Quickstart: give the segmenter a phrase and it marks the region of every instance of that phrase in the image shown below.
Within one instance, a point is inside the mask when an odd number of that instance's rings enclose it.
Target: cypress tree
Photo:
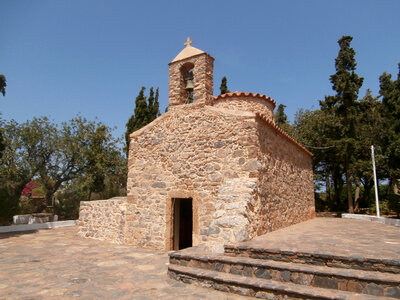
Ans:
[[[224,76],[222,79],[220,87],[220,91],[222,95],[223,94],[230,93],[230,92],[227,86],[227,78]]]
[[[142,87],[135,101],[135,105],[134,114],[135,118],[133,119],[135,120],[132,132],[137,130],[143,127],[149,123],[148,105],[146,100],[147,100],[145,95],[144,97],[144,90],[147,88],[143,87]]]
[[[393,188],[393,193],[398,194],[398,180],[400,177],[400,106],[400,63],[398,64],[399,70],[397,80],[391,80],[391,75],[385,72],[380,77],[380,93],[382,97],[382,107],[381,112],[385,129],[383,133],[383,147],[387,161],[386,164],[386,171]]]
[[[275,121],[276,125],[280,127],[281,125],[286,124],[287,124],[287,116],[284,111],[286,105],[280,104],[279,105],[276,112],[274,116],[275,117]]]
[[[6,81],[6,79],[5,75],[1,74],[0,75],[0,94],[1,92],[4,97],[6,92],[5,87],[7,86]],[[5,150],[5,145],[4,143],[2,131],[4,129],[0,128],[0,158],[1,158],[3,154],[2,155],[4,148]]]
[[[154,115],[153,110],[155,102],[154,91],[153,87],[151,87],[150,90],[148,100],[147,98],[148,104],[148,118],[149,122],[153,121],[156,117]]]
[[[157,118],[158,118],[160,114],[159,107],[159,100],[158,102],[159,94],[159,88],[156,89],[155,97],[154,94],[154,90],[151,86],[148,101],[148,108],[149,118],[148,116],[149,122],[151,122]]]
[[[358,101],[357,103],[359,90],[363,82],[363,78],[359,77],[355,72],[356,68],[355,51],[350,45],[353,38],[350,36],[342,36],[338,41],[340,48],[338,55],[335,61],[335,65],[336,73],[330,76],[330,80],[332,84],[332,88],[337,94],[333,96],[326,96],[324,101],[320,101],[321,109],[328,113],[334,114],[338,120],[338,129],[335,133],[336,147],[340,152],[340,156],[343,157],[343,163],[346,180],[348,204],[350,213],[354,212],[352,195],[351,166],[354,159],[353,154],[355,139],[355,125],[357,118]]]
[[[129,135],[133,132],[143,127],[148,124],[154,120],[160,115],[159,108],[159,100],[158,102],[159,94],[159,88],[157,88],[154,95],[154,89],[152,86],[150,89],[149,96],[148,98],[144,95],[145,87],[143,86],[135,100],[135,104],[134,113],[129,119],[126,125],[126,134],[125,132],[126,147],[125,148],[127,155],[129,151],[129,144],[130,140]]]
[[[148,120],[148,106],[146,101],[146,97],[144,96],[144,92],[146,88],[143,85],[138,95],[135,100],[135,103],[134,114],[131,116],[126,124],[126,131],[125,135],[126,145],[125,151],[126,150],[127,155],[129,151],[129,146],[130,140],[129,135],[133,132],[141,128],[147,124],[149,123]]]
[[[5,87],[7,86],[6,82],[6,78],[5,75],[1,74],[0,75],[0,94],[1,92],[4,97],[6,92]]]
[[[153,110],[156,116],[157,119],[161,114],[159,108],[159,87],[157,87],[156,92],[154,105],[154,109]]]
[[[294,127],[288,122],[287,117],[284,110],[286,106],[282,104],[280,104],[277,109],[276,114],[275,112],[274,117],[276,125],[286,132],[292,135],[294,132]]]

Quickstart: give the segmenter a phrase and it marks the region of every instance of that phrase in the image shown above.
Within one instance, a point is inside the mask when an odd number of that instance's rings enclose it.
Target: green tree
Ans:
[[[316,203],[319,209],[326,209],[327,207],[331,210],[335,210],[340,209],[340,194],[343,184],[342,177],[340,171],[340,165],[338,161],[336,148],[333,146],[332,137],[332,132],[335,127],[336,121],[336,117],[331,114],[327,114],[321,110],[300,110],[296,112],[293,128],[293,137],[309,149],[313,154],[313,163],[315,190],[320,190],[324,184],[325,188],[325,203]],[[333,193],[331,193],[331,185],[333,182]]]
[[[381,145],[383,130],[383,126],[381,114],[380,112],[381,102],[378,101],[378,97],[373,97],[371,91],[367,89],[366,94],[359,102],[358,116],[355,122],[356,129],[355,133],[354,154],[354,160],[352,164],[352,173],[354,177],[356,187],[354,199],[355,211],[359,211],[360,203],[368,204],[370,192],[373,186],[373,173],[371,165],[371,145],[375,145],[375,155],[377,166],[382,165],[382,149]],[[361,183],[364,187],[364,192],[361,196]]]
[[[285,124],[287,124],[287,116],[284,111],[286,105],[282,104],[279,104],[279,105],[274,116],[276,125],[279,126]]]
[[[27,182],[36,179],[44,189],[45,195],[45,203],[37,210],[42,210],[51,203],[54,195],[59,189],[77,181],[82,182],[82,190],[86,192],[86,196],[80,200],[90,199],[91,192],[99,192],[105,189],[105,180],[114,176],[113,173],[121,168],[120,165],[124,160],[117,146],[118,141],[112,137],[110,128],[99,122],[89,121],[79,116],[70,121],[62,123],[60,127],[45,118],[35,118],[20,125],[13,120],[5,124],[5,141],[7,146],[4,155],[0,161],[0,193],[5,196],[1,206],[5,208],[5,215],[15,213],[18,209],[18,204],[21,193]]]
[[[107,182],[116,175],[126,179],[126,175],[121,174],[121,169],[125,170],[126,164],[126,159],[123,158],[120,150],[117,145],[119,140],[112,138],[110,128],[101,123],[90,122],[87,124],[92,132],[88,137],[88,147],[83,154],[85,159],[85,170],[81,178],[82,186],[87,193],[86,199],[91,201],[92,193],[102,193],[107,187]]]
[[[0,91],[5,97],[6,91],[5,89],[7,85],[6,83],[6,79],[5,75],[1,74],[0,75]],[[0,158],[2,157],[5,146],[4,141],[3,134],[3,130],[1,126],[0,128]],[[0,126],[1,124],[1,118],[0,120]]]
[[[157,88],[154,97],[154,91],[153,87],[150,88],[150,92],[148,98],[144,95],[145,87],[143,86],[135,100],[134,114],[131,116],[126,124],[126,128],[125,137],[126,145],[125,150],[128,157],[130,139],[129,135],[133,132],[143,127],[148,124],[154,120],[160,115],[158,97],[159,99],[159,88]]]
[[[6,89],[7,84],[6,83],[6,79],[5,75],[1,74],[0,75],[0,93],[4,94],[2,95],[5,96],[6,92],[5,87]]]
[[[391,74],[383,73],[380,77],[380,94],[382,97],[382,107],[381,111],[385,130],[383,133],[383,149],[385,149],[384,153],[386,157],[386,170],[387,178],[389,178],[395,194],[398,194],[398,181],[400,177],[400,63],[398,63],[399,71],[396,81],[391,79]]]
[[[62,189],[56,195],[57,200],[56,207],[57,214],[62,218],[67,219],[74,219],[78,218],[79,210],[79,202],[82,200],[105,199],[126,194],[127,165],[125,156],[115,144],[116,140],[108,141],[108,135],[110,131],[108,127],[101,125],[98,126],[94,135],[90,140],[90,146],[86,154],[88,158],[87,166],[84,174],[64,184]]]
[[[39,156],[32,162],[41,164],[39,171],[40,180],[46,191],[46,201],[48,205],[54,195],[62,185],[83,176],[88,193],[87,199],[90,199],[91,193],[97,191],[101,191],[104,187],[104,180],[106,175],[114,162],[112,155],[117,147],[118,140],[114,139],[111,134],[111,129],[100,122],[89,121],[79,116],[70,121],[61,123],[61,127],[56,133],[51,140],[52,144],[47,147],[48,151],[48,155],[44,157]]]
[[[24,128],[13,120],[4,123],[4,142],[6,146],[3,155],[0,159],[0,223],[7,224],[13,215],[18,214],[19,201],[22,191],[26,184],[32,180],[38,173],[40,165],[32,164],[30,158],[34,157],[44,151],[44,146],[39,141],[37,147],[34,139],[41,134],[39,129],[34,123],[31,129],[32,137],[27,137],[24,133]],[[47,123],[47,120],[42,121]]]
[[[350,36],[344,36],[338,41],[340,48],[338,55],[335,62],[336,73],[330,76],[333,90],[337,92],[335,96],[326,96],[324,101],[320,101],[321,108],[324,112],[335,114],[338,119],[338,136],[335,140],[335,145],[337,150],[343,158],[343,167],[346,180],[347,190],[348,207],[350,213],[354,213],[354,208],[352,194],[352,180],[351,165],[354,160],[354,151],[355,135],[358,105],[357,99],[359,90],[363,82],[363,78],[359,77],[355,72],[356,69],[355,50],[349,46],[353,38]]]
[[[281,104],[280,103],[274,115],[274,117],[276,125],[285,131],[290,134],[292,134],[293,128],[290,124],[287,119],[287,116],[284,110],[286,106],[287,105]]]
[[[160,116],[159,105],[159,100],[158,102],[159,94],[159,88],[156,89],[155,97],[154,94],[154,90],[152,86],[150,89],[148,100],[148,117],[149,123],[151,122]]]
[[[3,151],[5,150],[5,144],[3,135],[4,135],[3,131],[4,131],[2,124],[3,122],[0,116],[0,159],[1,159],[3,155]]]
[[[224,76],[221,81],[220,90],[220,94],[223,94],[230,93],[230,91],[227,86],[227,78]]]
[[[146,88],[143,85],[138,95],[135,100],[135,104],[134,113],[128,120],[126,124],[125,141],[126,139],[126,152],[128,157],[130,139],[129,135],[133,132],[148,124],[148,118],[147,120],[148,112],[146,100],[146,97],[144,96],[144,92]]]

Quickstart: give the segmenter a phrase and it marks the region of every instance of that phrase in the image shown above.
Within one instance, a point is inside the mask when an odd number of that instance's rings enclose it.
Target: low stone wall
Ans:
[[[13,224],[19,225],[20,224],[33,224],[40,223],[53,222],[58,221],[58,217],[57,215],[42,213],[37,214],[17,215],[13,216]]]
[[[4,226],[0,226],[0,233],[19,232],[30,231],[34,231],[42,229],[48,229],[64,227],[70,226],[74,226],[78,224],[78,220],[68,220],[64,221],[59,221],[42,223],[26,224],[18,225]]]
[[[396,226],[400,227],[400,219],[393,219],[368,215],[355,214],[345,213],[347,214],[342,214],[342,218],[355,219],[369,221],[384,224],[389,225]]]
[[[79,226],[80,224],[79,234],[84,237],[88,237],[100,240],[105,240],[120,244],[124,244],[124,230],[126,214],[126,197],[117,197],[106,200],[88,201],[80,201]]]

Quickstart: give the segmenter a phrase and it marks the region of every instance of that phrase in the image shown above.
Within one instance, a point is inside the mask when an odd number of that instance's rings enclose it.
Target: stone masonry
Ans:
[[[96,229],[95,219],[101,216],[97,209],[111,209],[92,205],[89,214],[88,202],[81,207],[81,222],[85,230],[81,230],[82,234],[97,236],[146,248],[169,251],[174,249],[175,199],[190,198],[192,202],[192,246],[203,244],[216,253],[223,250],[223,244],[244,241],[273,230],[313,218],[315,214],[311,153],[275,125],[273,114],[276,102],[265,95],[237,92],[213,97],[213,58],[206,53],[189,45],[170,63],[169,94],[170,110],[143,128],[131,134],[128,164],[127,200],[117,210],[126,214],[115,213],[120,221],[120,225],[107,226],[107,230]],[[183,73],[193,69],[194,103],[185,105],[187,96]],[[106,234],[99,231],[111,231]]]
[[[169,104],[170,108],[176,105],[180,105],[184,104],[187,97],[187,94],[185,90],[185,82],[183,78],[184,73],[192,69],[195,80],[194,81],[194,101],[198,104],[207,102],[213,94],[213,64],[214,58],[203,51],[189,46],[184,49],[169,65]]]
[[[126,209],[126,197],[117,197],[107,200],[87,201],[83,201],[80,203],[79,226],[80,224],[79,233],[81,236],[88,237],[100,240],[106,240],[121,244],[124,244],[124,232]]]

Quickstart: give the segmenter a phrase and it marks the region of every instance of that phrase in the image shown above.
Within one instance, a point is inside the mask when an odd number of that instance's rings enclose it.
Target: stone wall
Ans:
[[[79,223],[80,227],[79,234],[84,237],[88,237],[100,240],[106,240],[115,243],[124,244],[124,233],[126,213],[126,197],[116,197],[108,200],[86,201],[80,201]]]
[[[258,154],[260,163],[257,187],[256,204],[250,214],[250,222],[249,233],[250,237],[256,236],[301,222],[313,218],[315,213],[312,162],[310,153],[302,148],[299,144],[287,137],[287,135],[274,127],[272,123],[266,124],[265,119],[257,118],[259,150]]]
[[[218,245],[222,247],[223,242],[242,240],[246,238],[246,234],[240,231],[247,225],[246,213],[248,202],[252,200],[257,176],[250,176],[258,164],[255,159],[257,141],[255,137],[256,125],[253,114],[242,116],[214,110],[211,106],[200,107],[195,104],[178,106],[156,121],[131,135],[130,149],[128,166],[129,170],[127,187],[128,193],[126,228],[126,241],[136,246],[164,250],[172,250],[172,198],[192,198],[194,214],[193,229],[193,245],[204,243],[213,246]]]

